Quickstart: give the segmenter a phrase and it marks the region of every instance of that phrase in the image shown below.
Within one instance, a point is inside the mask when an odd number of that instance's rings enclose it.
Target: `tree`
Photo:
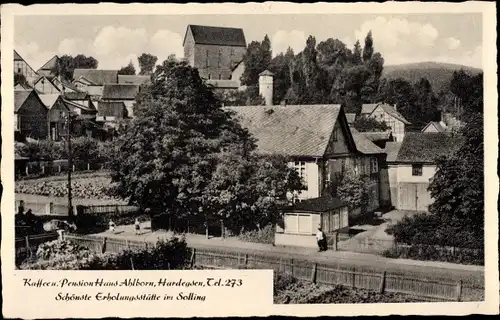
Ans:
[[[134,66],[131,60],[127,66],[121,68],[118,72],[119,75],[135,75],[136,73],[135,67]]]
[[[249,86],[258,84],[259,74],[268,68],[271,62],[272,55],[271,48],[271,44],[269,39],[267,35],[265,35],[263,42],[253,41],[248,45],[248,47],[243,57],[245,68],[241,78],[242,84]]]
[[[159,59],[155,56],[147,53],[142,53],[142,55],[138,57],[138,59],[140,70],[139,75],[148,75],[153,73],[153,70],[158,60]]]
[[[360,213],[364,213],[369,203],[369,191],[367,187],[368,183],[367,179],[356,174],[351,170],[349,170],[342,175],[339,185],[336,188],[336,193],[339,198],[348,203],[349,209],[350,212],[360,208]]]
[[[379,121],[376,119],[372,117],[366,117],[362,116],[364,117],[359,117],[354,121],[353,126],[356,129],[361,132],[385,131],[390,129],[390,127],[384,122],[386,121]]]
[[[269,70],[274,74],[274,85],[273,104],[279,104],[283,100],[287,91],[290,86],[290,69],[289,64],[291,59],[280,52],[280,54],[273,58],[269,66]]]
[[[64,80],[69,82],[73,80],[73,73],[75,69],[97,69],[98,65],[98,61],[94,58],[90,56],[86,56],[82,54],[78,54],[77,56],[73,57],[70,55],[64,55],[58,58],[57,63],[51,71],[55,76],[60,76]]]
[[[276,204],[282,193],[283,177],[288,171],[283,172],[278,181],[269,174],[265,180],[258,172],[265,165],[254,155],[255,141],[247,130],[241,127],[231,112],[223,109],[211,89],[204,84],[197,71],[186,63],[166,60],[153,74],[151,84],[145,86],[138,96],[134,119],[127,130],[118,139],[112,164],[112,179],[118,183],[118,191],[121,196],[130,198],[131,203],[146,207],[151,207],[171,214],[180,219],[194,219],[215,217],[231,221],[242,221],[248,207],[254,206],[270,219],[270,209],[263,210],[268,201]],[[231,210],[220,207],[231,204]]]
[[[433,91],[430,82],[426,78],[422,78],[417,82],[415,83],[413,87],[415,99],[415,104],[413,108],[419,112],[420,116],[415,121],[414,125],[420,128],[424,127],[429,121],[434,121],[439,117],[439,113],[437,108],[438,100]]]
[[[363,50],[363,60],[365,63],[369,61],[371,59],[374,52],[373,42],[372,33],[370,29],[365,39],[365,44]]]
[[[354,48],[352,58],[352,64],[357,65],[362,63],[362,51],[361,46],[359,40],[357,40],[354,46]]]

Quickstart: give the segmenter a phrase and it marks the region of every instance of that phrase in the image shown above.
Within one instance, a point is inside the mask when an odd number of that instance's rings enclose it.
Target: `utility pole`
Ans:
[[[71,178],[72,166],[73,168],[72,161],[71,139],[71,116],[69,112],[66,121],[67,133],[68,165],[68,215],[71,216],[73,215],[72,196]]]

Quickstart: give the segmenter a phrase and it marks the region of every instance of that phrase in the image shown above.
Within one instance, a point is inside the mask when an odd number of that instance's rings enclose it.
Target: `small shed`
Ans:
[[[318,247],[315,236],[320,226],[327,236],[327,240],[334,237],[338,232],[342,232],[349,228],[348,213],[348,204],[338,198],[329,195],[318,198],[307,199],[296,203],[292,206],[283,210],[281,225],[279,223],[276,229],[275,241],[275,245],[310,247]]]

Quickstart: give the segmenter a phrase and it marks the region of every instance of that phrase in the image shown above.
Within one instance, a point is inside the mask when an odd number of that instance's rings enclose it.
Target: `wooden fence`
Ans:
[[[78,160],[74,160],[71,168],[69,168],[68,160],[57,160],[53,161],[33,161],[21,163],[21,162],[15,164],[15,170],[17,175],[21,177],[38,177],[56,175],[60,174],[64,174],[70,169],[74,172],[90,171],[94,171],[101,170],[108,168],[108,164],[101,162],[89,162]]]
[[[90,206],[77,206],[77,214],[98,215],[111,214],[115,214],[122,215],[134,213],[138,211],[139,207],[135,206],[125,205],[94,205]]]
[[[15,238],[15,251],[16,265],[31,257],[35,255],[39,245],[45,242],[56,240],[59,236],[57,232],[50,232],[46,233]]]
[[[287,258],[275,253],[246,253],[231,249],[208,248],[194,247],[191,264],[207,268],[214,268],[235,269],[239,268],[258,269],[272,269],[276,271],[288,273],[298,279],[318,283],[330,285],[338,284],[357,288],[412,295],[427,301],[484,301],[484,283],[470,279],[456,280],[450,278],[434,277],[429,274],[412,274],[408,272],[399,272],[375,266],[369,268],[351,265],[347,262],[318,263],[310,261]],[[119,252],[126,249],[137,248],[143,248],[154,244],[145,242],[104,238],[88,236],[65,235],[66,240],[73,241],[94,251],[102,253],[109,252]]]

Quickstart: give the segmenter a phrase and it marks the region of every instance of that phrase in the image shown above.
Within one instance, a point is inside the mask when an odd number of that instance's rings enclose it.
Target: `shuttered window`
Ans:
[[[285,216],[285,233],[300,234],[313,234],[312,225],[312,216],[308,214],[286,213]]]

